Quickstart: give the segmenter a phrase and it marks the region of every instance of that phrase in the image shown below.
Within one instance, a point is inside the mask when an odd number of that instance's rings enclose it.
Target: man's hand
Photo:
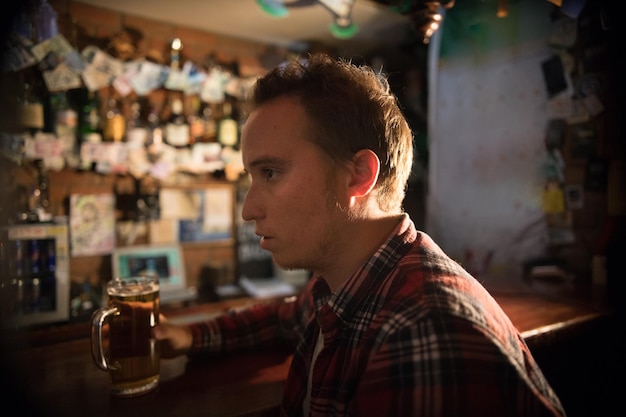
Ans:
[[[190,330],[187,326],[168,323],[166,318],[162,315],[159,316],[159,324],[153,328],[153,336],[161,342],[161,357],[166,358],[173,358],[187,353],[192,345],[192,334]]]

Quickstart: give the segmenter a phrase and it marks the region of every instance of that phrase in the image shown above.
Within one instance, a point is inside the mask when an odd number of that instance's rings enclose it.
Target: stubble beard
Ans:
[[[323,229],[319,232],[317,242],[314,247],[314,250],[303,257],[301,263],[292,269],[304,269],[316,271],[322,270],[329,265],[332,265],[333,261],[340,253],[341,241],[345,239],[342,235],[342,230],[345,226],[346,222],[350,222],[352,218],[352,214],[348,207],[342,204],[334,191],[336,186],[336,178],[334,169],[329,169],[325,183],[325,189],[329,190],[324,201],[324,206],[319,208],[329,217],[323,224]]]

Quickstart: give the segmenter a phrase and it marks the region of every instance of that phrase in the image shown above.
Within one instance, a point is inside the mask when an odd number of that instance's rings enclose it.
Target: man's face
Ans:
[[[331,164],[328,156],[316,145],[305,139],[310,130],[308,118],[296,100],[289,98],[281,98],[264,105],[251,113],[242,132],[241,142],[244,167],[250,175],[251,183],[243,205],[242,217],[246,220],[255,220],[255,232],[262,237],[260,244],[262,248],[271,252],[275,262],[284,268],[298,268],[317,270],[333,262],[332,257],[340,256],[337,245],[341,245],[339,236],[345,216],[344,211],[339,208],[343,193],[341,187],[343,175],[341,168],[331,173]]]

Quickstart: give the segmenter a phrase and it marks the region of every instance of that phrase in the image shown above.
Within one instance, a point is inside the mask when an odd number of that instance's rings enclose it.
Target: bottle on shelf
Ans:
[[[150,104],[147,117],[148,129],[148,137],[146,145],[148,160],[153,163],[158,160],[163,151],[163,133],[164,127],[161,121],[161,117],[156,107],[152,104]]]
[[[223,116],[218,125],[218,141],[222,146],[231,147],[237,146],[239,139],[239,125],[233,116],[233,109],[232,105],[229,101],[225,101],[222,106]]]
[[[74,108],[70,105],[66,91],[60,91],[51,95],[51,104],[55,117],[55,132],[56,136],[60,141],[62,145],[65,161],[68,166],[72,168],[76,168],[79,162],[77,154],[76,144],[76,140],[78,124],[78,114]]]
[[[199,97],[194,95],[186,97],[189,102],[190,112],[187,118],[190,129],[190,144],[202,142],[204,137],[206,128],[204,120],[201,113],[201,107],[202,105]]]
[[[148,103],[147,116],[147,122],[150,133],[153,134],[154,131],[161,126],[161,120],[156,106],[152,103]],[[150,137],[149,140],[150,142]]]
[[[181,66],[180,62],[181,56],[181,51],[183,47],[182,42],[180,38],[174,38],[171,43],[170,62],[170,67],[172,71],[176,71],[180,70]]]
[[[45,88],[42,83],[37,68],[29,68],[21,72],[21,81],[22,89],[21,93],[17,98],[18,102],[17,109],[18,124],[23,130],[33,134],[43,131],[45,126],[45,117],[44,113],[45,109]]]
[[[82,108],[81,117],[79,123],[81,141],[94,143],[102,141],[101,121],[100,110],[100,99],[98,91],[87,91],[87,97]]]
[[[52,220],[52,214],[50,211],[49,188],[49,178],[42,159],[38,159],[32,162],[36,173],[36,182],[31,187],[27,195],[27,209],[19,214],[20,222],[29,223],[33,223],[48,222]]]
[[[13,253],[14,267],[12,284],[15,292],[15,297],[14,306],[12,309],[14,314],[19,314],[24,312],[25,296],[24,289],[26,278],[26,254],[24,241],[20,240],[14,240]]]
[[[87,91],[87,97],[83,104],[79,122],[81,148],[80,153],[80,168],[86,170],[91,169],[93,161],[93,155],[90,154],[90,148],[83,145],[102,143],[103,137],[101,127],[100,104],[99,95],[97,91]]]
[[[29,239],[27,243],[28,260],[27,264],[29,270],[24,282],[24,311],[28,313],[39,311],[40,307],[41,285],[41,257],[39,243],[38,239]]]
[[[172,40],[170,47],[170,65],[168,77],[165,81],[165,88],[167,89],[181,91],[185,89],[185,76],[181,70],[181,52],[183,45],[180,38],[176,38]]]
[[[166,142],[170,145],[177,148],[181,148],[189,146],[190,142],[190,127],[184,114],[183,109],[183,103],[182,99],[176,96],[172,96],[170,103],[170,114],[165,124],[165,129],[164,133]]]
[[[20,302],[20,310],[24,313],[30,313],[48,311],[54,311],[56,307],[56,252],[54,239],[30,239],[26,240],[16,240],[15,243],[21,259],[16,259],[21,265],[16,274],[19,281],[17,291]]]
[[[132,144],[141,145],[145,145],[148,143],[150,134],[150,128],[148,119],[150,108],[150,104],[147,97],[140,97],[130,103],[130,116],[128,120],[126,131],[126,140]]]
[[[125,139],[126,129],[126,120],[122,108],[122,101],[114,91],[109,97],[107,103],[107,108],[105,114],[103,133],[103,140],[106,142],[120,142]]]
[[[217,123],[215,118],[213,109],[210,103],[202,102],[200,109],[200,117],[204,125],[204,133],[200,141],[206,143],[217,142]]]

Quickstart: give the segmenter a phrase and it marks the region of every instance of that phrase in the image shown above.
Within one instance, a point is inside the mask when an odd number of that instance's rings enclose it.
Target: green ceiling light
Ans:
[[[351,13],[355,0],[255,0],[262,11],[274,17],[286,17],[288,14],[288,7],[307,7],[319,3],[334,15],[334,21],[330,26],[330,31],[333,36],[339,39],[347,39],[353,37],[358,31],[358,27],[351,21]]]
[[[330,31],[333,36],[339,39],[347,39],[353,37],[358,31],[357,25],[352,22],[351,13],[355,0],[318,0],[318,2],[333,14],[335,19],[334,20],[330,27]]]
[[[330,31],[333,36],[339,39],[348,39],[353,37],[358,31],[358,26],[348,19],[346,23],[344,20],[337,18],[330,26]]]
[[[260,6],[261,10],[271,16],[280,18],[288,16],[288,11],[281,0],[256,0],[257,4]]]

